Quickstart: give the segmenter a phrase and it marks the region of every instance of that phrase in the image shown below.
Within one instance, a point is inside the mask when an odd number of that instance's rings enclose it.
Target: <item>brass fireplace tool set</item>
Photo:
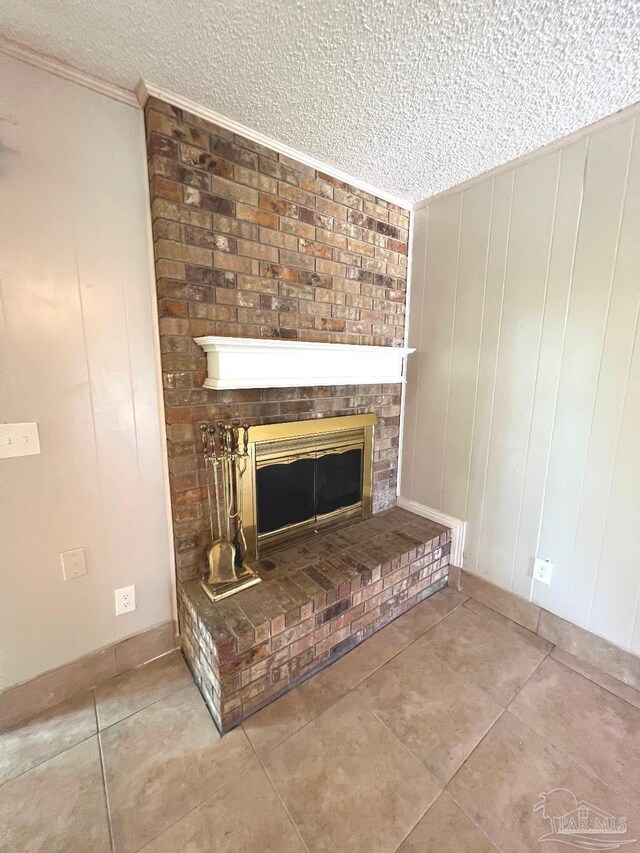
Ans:
[[[215,426],[207,423],[200,424],[205,470],[213,473],[216,500],[214,509],[212,500],[210,477],[207,478],[208,502],[211,528],[212,544],[208,551],[208,575],[201,583],[203,589],[214,602],[260,582],[259,576],[245,561],[247,546],[244,533],[238,486],[246,471],[248,462],[249,426],[238,421],[227,422],[218,422]],[[214,528],[214,512],[217,520],[217,538]]]

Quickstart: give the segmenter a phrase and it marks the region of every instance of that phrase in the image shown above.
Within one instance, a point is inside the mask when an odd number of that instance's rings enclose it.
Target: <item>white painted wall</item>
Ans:
[[[638,327],[640,296],[640,122],[637,107],[532,158],[441,196],[415,213],[409,344],[420,351],[409,359],[401,496],[468,522],[464,567],[625,648],[640,653],[640,342]],[[531,571],[535,554],[556,563],[551,587],[532,581]]]
[[[38,421],[42,451],[40,456],[0,460],[0,690],[172,617],[171,572],[156,375],[143,120],[139,110],[0,54],[0,114],[16,120],[0,124],[0,422]],[[89,574],[64,583],[59,552],[84,546]],[[114,617],[114,588],[136,584],[137,612]]]

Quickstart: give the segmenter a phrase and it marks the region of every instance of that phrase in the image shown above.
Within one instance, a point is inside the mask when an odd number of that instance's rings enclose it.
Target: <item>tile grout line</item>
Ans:
[[[586,775],[600,783],[613,794],[620,798],[630,806],[635,807],[635,804],[629,799],[628,795],[617,790],[604,780],[594,773],[594,771],[587,767],[578,760],[566,752],[561,747],[554,743],[545,736],[536,730],[514,713],[510,711],[508,706],[505,710],[515,719],[547,744],[564,756],[571,762],[585,772]],[[564,667],[568,671],[580,676],[582,675],[576,672],[569,667],[566,667],[562,662],[552,658],[557,663]],[[523,684],[522,688],[518,692],[512,701],[513,703],[525,685]],[[545,660],[548,658],[550,653],[543,659]],[[544,661],[541,661],[539,665],[540,666]],[[605,688],[600,688],[607,692]],[[601,686],[596,684],[597,688]]]
[[[98,735],[97,722],[96,724],[96,730],[91,734],[80,739],[71,745],[64,748],[31,766],[25,770],[10,778],[0,782],[0,790],[5,785],[18,779],[35,769],[41,767],[49,761],[60,756],[79,745]],[[32,719],[26,718],[16,725],[20,727],[30,722],[40,714],[36,714]],[[81,694],[77,694],[72,698],[76,698]],[[0,735],[5,734],[5,732],[0,732]],[[69,700],[63,700],[62,704]]]
[[[573,657],[596,670],[605,677],[609,678],[623,686],[634,690],[640,695],[640,690],[632,685],[625,682],[582,657],[573,653],[542,636],[537,630],[533,630],[512,619],[490,605],[470,595],[461,605],[475,613],[472,608],[468,606],[467,601],[473,601],[489,610],[498,617],[530,633],[541,640],[551,644],[551,648],[546,652],[545,657],[549,657],[564,666],[569,670],[579,675],[619,699],[639,710],[640,706],[635,704],[628,699],[595,680],[592,676],[576,669],[553,656],[553,651],[557,649]]]
[[[511,706],[520,694],[528,684],[531,679],[549,656],[553,648],[553,647],[547,651],[542,658],[523,682],[514,695],[505,707],[504,711],[508,711]]]
[[[432,630],[437,625],[462,606],[463,602],[458,602],[452,610],[441,616],[428,628],[412,640],[406,633],[404,637],[410,642],[354,685],[350,686],[346,693],[341,696],[295,731],[267,752],[273,752],[329,710],[342,699],[354,693],[359,686]],[[439,785],[439,781],[423,763],[402,741],[389,727],[366,703],[360,696],[354,696],[355,700],[380,723],[401,746],[403,750],[422,766],[435,780]],[[243,732],[276,793],[283,805],[288,816],[307,850],[309,849],[301,834],[265,764],[255,749],[250,737],[243,728]],[[435,798],[426,808],[404,838],[400,842],[399,847],[411,833],[436,800],[445,789],[444,784]],[[399,633],[403,633],[401,628],[397,628]],[[392,622],[383,627],[389,627]],[[453,599],[453,595],[447,597]],[[411,612],[412,608],[405,613]]]
[[[255,749],[249,737],[243,729],[243,733],[249,744],[259,764],[266,776],[274,792],[281,803],[289,820],[293,827],[307,853],[311,852],[305,840],[276,785],[262,759]]]
[[[416,642],[424,636],[441,622],[449,616],[464,603],[460,602],[450,611],[441,617],[432,625],[421,634],[412,639],[406,634],[403,635],[410,641],[406,645],[387,660],[353,686],[348,686],[348,690],[345,693],[338,697],[325,708],[306,722],[299,728],[287,736],[276,745],[266,751],[271,752],[278,748],[299,732],[306,728],[312,722],[332,707],[339,701],[358,687],[371,676],[377,672]],[[330,667],[328,666],[312,675],[307,679],[299,684],[293,689],[297,689],[310,681],[317,675],[328,671]],[[393,624],[393,620],[366,639],[370,639],[376,634]],[[245,734],[251,743],[251,739],[244,728],[244,720],[237,728],[242,727]],[[287,692],[273,701],[275,702],[289,694]],[[258,713],[274,703],[270,703],[255,713]],[[362,646],[360,644],[350,651],[355,651]],[[402,616],[415,608],[411,608],[400,615]],[[430,596],[423,601],[429,601],[433,596]],[[417,607],[424,602],[420,602],[414,607]],[[403,633],[401,628],[396,629],[401,633]],[[347,655],[347,653],[337,660],[340,660]],[[251,719],[251,716],[246,718],[247,720]],[[440,593],[442,590],[438,590]]]
[[[517,722],[526,728],[546,744],[566,758],[570,762],[582,771],[586,776],[602,785],[605,788],[613,795],[619,798],[628,805],[634,808],[636,807],[634,802],[630,800],[628,795],[622,793],[614,788],[598,776],[590,769],[570,755],[539,732],[534,729],[519,717],[505,709]]]
[[[107,791],[106,776],[100,729],[99,728],[97,705],[95,694],[95,687],[92,691],[94,713],[96,724],[96,733],[102,781],[102,788],[106,812],[110,846],[111,851],[115,851],[112,826],[112,818]]]
[[[399,844],[395,849],[397,851],[428,812],[445,789],[446,786],[427,768],[423,761],[418,758],[404,743],[396,733],[388,726],[386,722],[377,715],[366,703],[363,697],[356,697],[356,701],[377,721],[386,729],[394,740],[397,741],[407,754],[420,765],[430,777],[434,779],[438,786],[442,784],[434,798],[426,807],[412,826],[409,831],[402,839]]]
[[[626,703],[640,712],[640,703],[638,706],[625,697],[620,695],[607,687],[601,684],[592,677],[574,668],[569,664],[552,655],[554,649],[558,649],[563,652],[592,667],[605,676],[617,681],[623,686],[635,691],[640,696],[640,691],[632,685],[626,683],[610,675],[589,662],[569,652],[556,644],[554,646],[548,656],[553,660],[575,674],[580,675],[591,683],[609,693],[609,694]]]
[[[507,853],[498,844],[496,840],[485,831],[482,828],[468,812],[464,806],[455,796],[453,792],[450,788],[451,784],[482,744],[505,714],[507,708],[503,708],[500,714],[459,767],[445,786],[443,790],[447,793],[458,807],[485,836],[503,853]]]
[[[199,809],[206,804],[224,789],[237,782],[250,771],[248,770],[242,770],[238,775],[221,786],[214,791],[202,801],[189,810],[151,838],[143,842],[141,846],[131,853],[140,853],[156,840],[160,839],[176,825],[186,819]]]
[[[449,786],[453,780],[458,775],[505,713],[509,713],[516,720],[553,749],[562,755],[575,766],[581,770],[590,778],[601,784],[615,796],[619,797],[624,802],[633,807],[628,795],[622,793],[613,788],[596,774],[547,738],[510,711],[510,707],[540,667],[550,656],[556,645],[552,644],[550,648],[532,671],[502,712],[457,770],[453,777],[447,783],[444,790],[450,795],[456,804],[478,828],[482,831],[473,818],[455,797]],[[581,676],[581,673],[577,673],[569,667],[564,667],[569,671]],[[494,839],[488,836],[492,842],[498,846]],[[595,684],[607,692],[602,686]],[[562,663],[554,658],[557,663]]]
[[[110,724],[98,729],[98,732],[105,732],[111,729],[115,726],[125,721],[130,719],[137,714],[142,712],[164,700],[185,689],[192,686],[191,683],[188,683],[172,690],[168,693],[155,699],[154,700]],[[193,686],[197,686],[193,681]]]

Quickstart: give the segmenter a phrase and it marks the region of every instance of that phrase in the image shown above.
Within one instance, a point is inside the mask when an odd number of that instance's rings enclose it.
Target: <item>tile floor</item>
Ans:
[[[167,853],[210,851],[326,851],[409,852],[567,851],[577,839],[563,836],[539,840],[551,830],[548,818],[570,812],[578,799],[628,821],[628,832],[605,838],[605,850],[624,840],[623,850],[640,850],[640,694],[452,589],[444,590],[408,612],[329,668],[247,720],[243,726],[220,739],[179,653],[175,652],[106,683],[0,736],[0,851],[79,853],[153,851]],[[550,794],[543,808],[533,811],[542,793]]]

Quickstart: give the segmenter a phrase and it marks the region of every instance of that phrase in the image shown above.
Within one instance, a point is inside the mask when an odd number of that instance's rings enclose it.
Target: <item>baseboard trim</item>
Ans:
[[[176,623],[171,620],[98,650],[69,663],[48,671],[28,681],[11,687],[0,694],[0,733],[22,721],[54,706],[113,677],[167,653],[179,646]]]
[[[452,542],[450,558],[450,563],[456,567],[461,567],[463,563],[464,546],[466,531],[466,521],[448,515],[440,511],[399,495],[397,499],[398,506],[425,518],[450,528],[452,532]]]

